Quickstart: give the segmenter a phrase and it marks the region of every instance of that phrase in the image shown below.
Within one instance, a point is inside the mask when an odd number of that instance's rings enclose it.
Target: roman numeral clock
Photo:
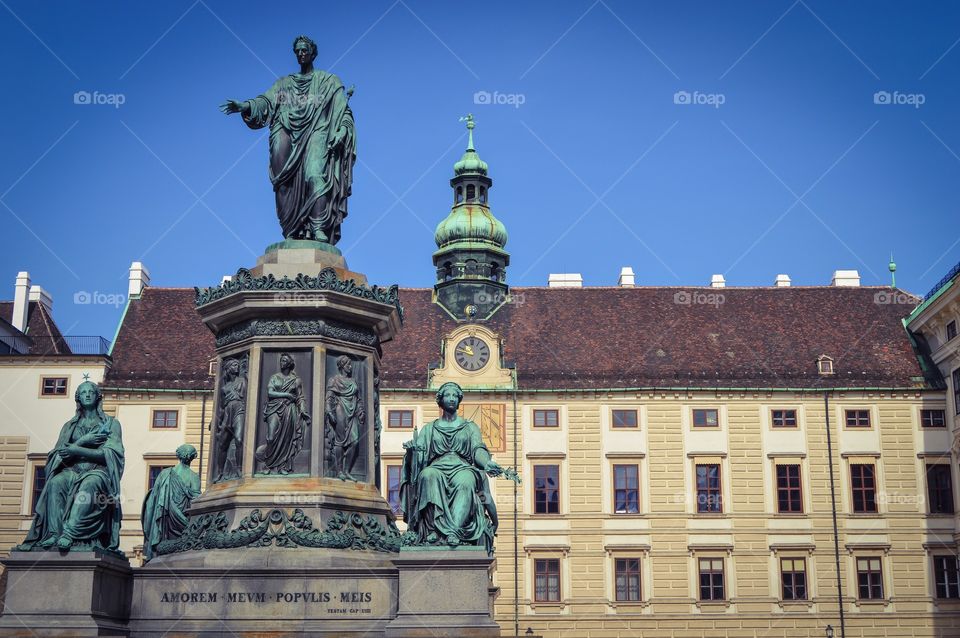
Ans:
[[[468,336],[463,338],[456,343],[454,355],[455,360],[460,367],[469,372],[475,372],[486,366],[490,359],[490,349],[487,343],[483,340],[474,336]]]

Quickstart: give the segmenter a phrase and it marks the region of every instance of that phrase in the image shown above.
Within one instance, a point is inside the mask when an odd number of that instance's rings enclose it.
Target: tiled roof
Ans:
[[[147,287],[138,299],[130,300],[112,350],[113,365],[109,370],[103,383],[108,387],[166,389],[213,389],[213,378],[209,376],[209,361],[214,355],[214,336],[202,322],[195,309],[193,289]]]
[[[913,306],[886,302],[903,299],[880,287],[688,288],[652,287],[630,288],[537,288],[512,288],[514,302],[502,307],[486,325],[505,339],[505,359],[515,364],[519,388],[744,387],[814,388],[819,387],[915,387],[922,384],[922,372],[901,320]],[[383,388],[423,388],[429,364],[438,363],[441,336],[457,324],[432,302],[430,289],[403,289],[400,296],[406,312],[404,328],[394,341],[384,345]],[[819,377],[815,359],[823,353],[835,359],[835,376]]]
[[[644,287],[630,289],[600,287],[566,288],[512,288],[514,302],[502,307],[486,325],[505,339],[505,359],[515,365],[520,389],[672,387],[710,388],[923,387],[921,369],[901,320],[914,306],[886,301],[904,299],[881,287],[692,288]],[[140,300],[132,300],[113,350],[114,365],[107,377],[107,386],[165,388],[210,388],[213,380],[207,376],[209,358],[214,357],[214,340],[194,309],[193,289],[147,288]],[[405,324],[396,338],[383,346],[383,388],[388,389],[425,388],[429,366],[439,363],[441,339],[459,324],[431,301],[431,289],[406,289],[399,291],[405,310]],[[822,353],[834,358],[836,375],[819,377],[815,360]]]
[[[30,354],[43,356],[56,355],[70,355],[71,351],[51,314],[43,304],[35,301],[29,301],[28,306],[28,313],[26,335],[31,338]],[[0,317],[12,323],[14,301],[0,301]]]

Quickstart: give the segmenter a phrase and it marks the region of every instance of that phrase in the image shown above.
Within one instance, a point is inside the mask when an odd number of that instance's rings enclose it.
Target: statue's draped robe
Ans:
[[[294,74],[278,79],[267,92],[249,101],[250,113],[243,115],[244,122],[253,129],[270,125],[270,177],[275,192],[278,218],[285,238],[302,238],[305,229],[313,218],[328,236],[327,243],[336,244],[340,236],[340,225],[347,214],[347,199],[351,191],[353,167],[356,157],[356,143],[354,121],[342,83],[336,75],[315,69],[308,75]],[[342,143],[328,153],[328,146],[341,128],[345,134]]]
[[[285,375],[278,373],[269,378],[268,391],[293,394],[297,400],[281,397],[270,397],[265,404],[263,415],[265,421],[269,421],[272,414],[277,416],[278,425],[272,437],[268,436],[266,441],[257,451],[257,458],[270,470],[281,470],[292,471],[293,461],[302,448],[305,431],[305,422],[308,418],[300,378],[295,374]]]
[[[438,419],[427,425],[414,436],[413,446],[407,449],[401,476],[401,503],[408,526],[418,537],[418,542],[423,542],[431,532],[437,533],[441,542],[452,536],[465,545],[483,545],[491,552],[495,530],[491,520],[487,517],[484,503],[493,503],[487,477],[475,460],[477,451],[482,450],[489,454],[477,424],[458,416],[453,422]]]
[[[219,464],[221,468],[220,474],[225,478],[239,476],[241,472],[239,460],[244,429],[246,384],[242,376],[238,376],[228,383],[224,383],[221,389],[221,401],[222,409],[218,434],[221,444]]]
[[[361,430],[360,416],[362,409],[358,384],[354,379],[338,373],[328,381],[326,392],[327,408],[328,413],[334,415],[335,423],[333,429],[333,445],[349,448],[358,443]]]
[[[188,469],[184,470],[177,466],[164,469],[160,472],[145,499],[141,517],[144,535],[144,556],[148,561],[155,555],[156,547],[161,541],[179,538],[187,526],[188,520],[186,513],[193,499],[200,494],[200,478]]]
[[[56,446],[48,454],[45,468],[46,481],[37,503],[33,523],[23,544],[27,549],[50,538],[68,537],[77,545],[96,546],[114,550],[118,549],[121,519],[120,482],[124,467],[124,453],[120,424],[115,418],[107,416],[104,422],[84,421],[77,416],[62,427]],[[89,432],[98,430],[108,435],[107,439],[99,448],[104,454],[104,464],[78,459],[64,461],[58,453]]]

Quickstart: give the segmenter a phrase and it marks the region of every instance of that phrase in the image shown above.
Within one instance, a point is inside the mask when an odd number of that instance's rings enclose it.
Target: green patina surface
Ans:
[[[319,250],[340,256],[343,254],[337,247],[326,242],[312,240],[294,239],[285,239],[285,240],[271,244],[266,248],[265,253],[275,252],[281,249],[308,249]]]

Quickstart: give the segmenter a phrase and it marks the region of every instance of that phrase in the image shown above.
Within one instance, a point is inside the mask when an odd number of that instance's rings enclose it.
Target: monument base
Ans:
[[[53,551],[13,552],[2,562],[6,570],[7,586],[3,615],[0,619],[0,634],[7,636],[73,637],[103,636],[131,636],[128,621],[131,609],[132,573],[128,560],[110,553],[97,551],[61,553]]]
[[[492,590],[490,576],[495,561],[483,547],[461,547],[449,549],[419,548],[402,548],[393,562],[399,570],[398,608],[396,618],[387,625],[384,634],[385,638],[498,638],[501,634],[499,625],[493,620],[491,594]]]
[[[396,614],[397,571],[390,559],[396,554],[342,550],[281,547],[245,547],[227,550],[203,550],[160,556],[134,572],[133,613],[130,623],[132,636],[158,638],[165,636],[242,637],[281,636],[383,637],[383,628]]]

